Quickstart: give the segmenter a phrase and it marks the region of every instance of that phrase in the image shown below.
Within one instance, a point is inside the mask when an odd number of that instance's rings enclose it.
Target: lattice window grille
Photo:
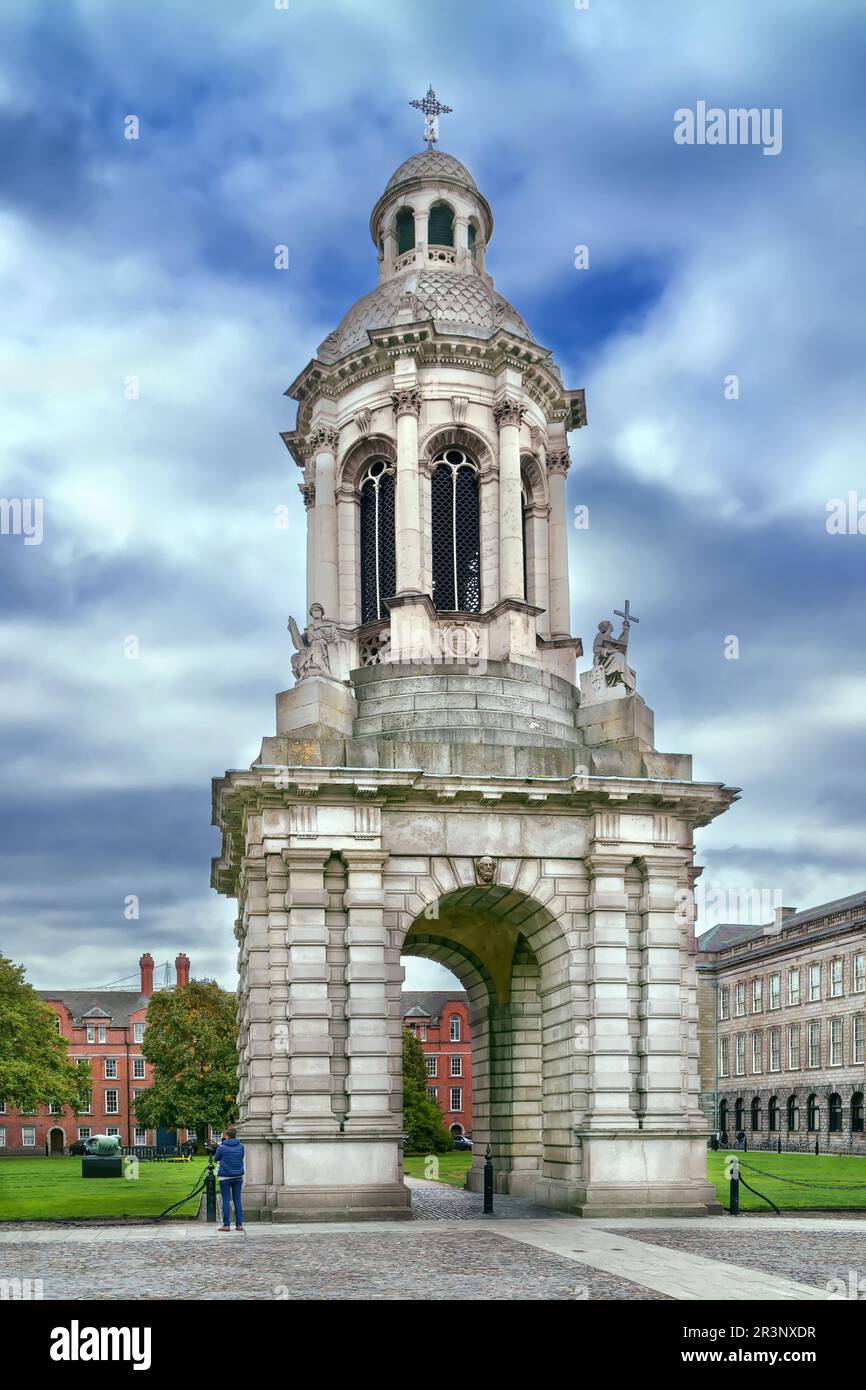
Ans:
[[[396,567],[394,469],[392,464],[384,460],[375,460],[369,466],[360,484],[361,508],[361,575],[362,623],[375,622],[387,617],[383,600],[393,596],[396,590]]]
[[[447,448],[435,459],[431,487],[433,574],[433,601],[439,611],[481,612],[480,573],[480,532],[477,464],[459,448]]]

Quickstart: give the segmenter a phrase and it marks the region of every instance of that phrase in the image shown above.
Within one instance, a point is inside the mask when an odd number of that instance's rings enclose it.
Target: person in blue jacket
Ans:
[[[219,1165],[218,1174],[222,1205],[223,1225],[217,1229],[223,1232],[230,1232],[231,1204],[234,1204],[236,1231],[244,1231],[241,1193],[244,1174],[244,1145],[238,1140],[235,1126],[228,1126],[223,1132],[221,1142],[216,1150],[215,1158]]]

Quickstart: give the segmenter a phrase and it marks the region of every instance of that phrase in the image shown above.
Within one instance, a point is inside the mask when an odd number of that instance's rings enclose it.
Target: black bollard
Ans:
[[[206,1221],[214,1224],[217,1218],[216,1211],[216,1181],[212,1154],[208,1154],[208,1167],[205,1180]]]
[[[815,1155],[818,1156],[819,1154],[819,1141],[816,1136],[815,1145]]]
[[[739,1215],[739,1162],[734,1156],[730,1160],[730,1214],[734,1216]]]
[[[488,1142],[485,1151],[484,1173],[483,1184],[483,1214],[493,1214],[493,1208],[494,1179],[491,1147]]]
[[[780,1136],[777,1142],[777,1151],[780,1155],[782,1151],[782,1142]]]

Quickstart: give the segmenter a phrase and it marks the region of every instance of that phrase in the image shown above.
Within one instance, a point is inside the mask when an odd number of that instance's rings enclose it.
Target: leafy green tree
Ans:
[[[404,1152],[419,1154],[442,1153],[452,1150],[452,1136],[445,1127],[438,1103],[430,1097],[427,1086],[426,1062],[422,1047],[416,1037],[404,1028],[403,1033],[403,1124],[405,1135]]]
[[[191,981],[182,989],[157,993],[150,998],[142,1047],[143,1056],[154,1068],[154,1083],[139,1094],[136,1103],[136,1119],[144,1127],[188,1128],[197,1131],[198,1151],[202,1153],[208,1124],[219,1129],[237,1119],[236,1093],[237,1089],[236,999],[213,981]]]
[[[87,1080],[79,1069],[67,1056],[68,1041],[57,1032],[57,1015],[25,980],[23,968],[0,954],[0,1097],[11,1110],[32,1111],[40,1104],[53,1104],[62,1108],[71,1107],[77,1114],[86,1104]]]

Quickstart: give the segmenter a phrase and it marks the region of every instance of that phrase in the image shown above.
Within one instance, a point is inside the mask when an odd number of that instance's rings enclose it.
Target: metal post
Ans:
[[[208,1154],[208,1167],[205,1180],[206,1221],[214,1224],[217,1218],[216,1211],[216,1181],[212,1154]]]
[[[730,1160],[730,1211],[731,1215],[735,1216],[739,1215],[739,1161],[736,1157],[732,1156]]]
[[[777,1151],[780,1155],[782,1152],[782,1141],[780,1136],[777,1142]]]
[[[483,1190],[483,1214],[493,1214],[493,1208],[494,1178],[491,1147],[488,1142],[485,1151]]]
[[[815,1155],[818,1156],[819,1154],[819,1140],[816,1136],[815,1145]]]

